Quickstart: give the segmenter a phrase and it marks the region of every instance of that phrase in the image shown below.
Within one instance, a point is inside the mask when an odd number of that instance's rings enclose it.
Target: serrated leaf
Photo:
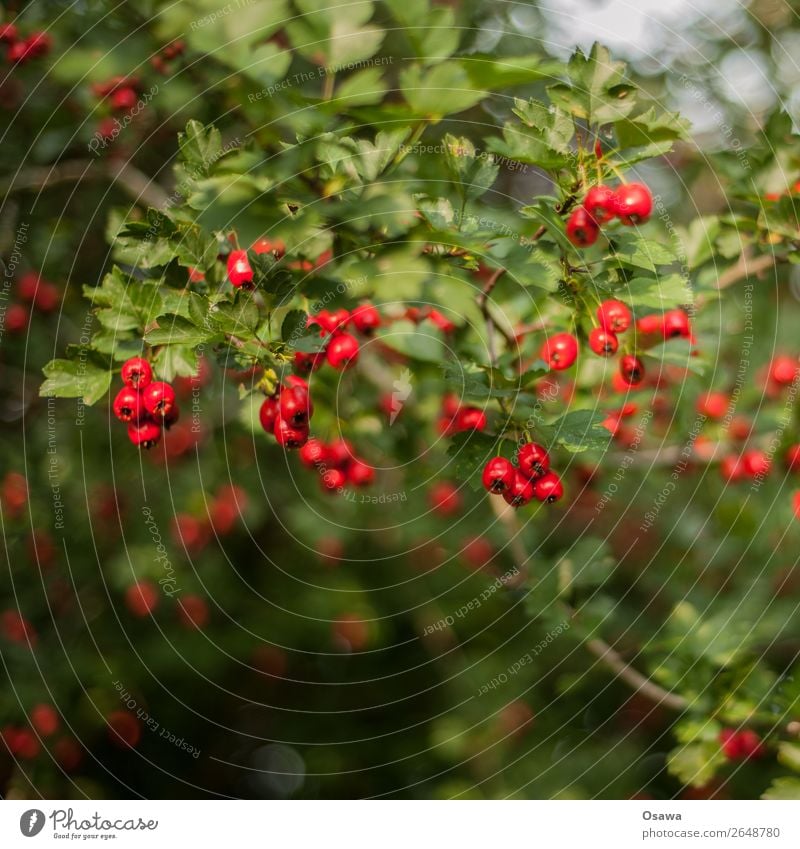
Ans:
[[[456,434],[452,439],[447,451],[449,461],[446,467],[446,474],[466,483],[476,492],[482,489],[481,479],[483,467],[492,457],[497,456],[501,443],[505,442],[506,454],[510,455],[514,445],[508,440],[502,440],[480,432],[472,431]]]
[[[494,183],[499,172],[499,165],[494,164],[486,155],[477,156],[473,143],[464,137],[460,138],[447,134],[443,141],[445,153],[445,161],[456,182],[457,188],[461,197],[467,200],[478,198],[488,190]]]
[[[439,118],[464,111],[480,102],[488,94],[474,88],[467,74],[457,62],[446,61],[434,67],[425,69],[420,66],[411,66],[400,73],[400,80],[404,97],[416,114],[422,117]]]
[[[166,381],[171,381],[177,376],[188,377],[196,375],[198,367],[198,355],[193,345],[171,344],[163,347],[159,350],[155,358],[155,362],[160,378]]]
[[[784,777],[775,779],[765,792],[760,797],[765,800],[800,800],[800,779],[792,777]]]
[[[661,243],[634,232],[628,232],[615,236],[611,258],[628,265],[653,271],[660,265],[670,265],[678,261],[674,250]]]
[[[85,404],[91,406],[106,395],[111,384],[112,372],[95,364],[90,360],[86,358],[74,360],[54,359],[42,368],[46,379],[41,386],[39,394],[44,397],[76,398],[81,396]]]
[[[678,747],[670,752],[667,759],[667,766],[669,773],[675,776],[681,783],[695,787],[705,786],[713,778],[717,771],[724,763],[724,756],[718,743],[712,742],[699,742]]]
[[[621,298],[634,309],[639,308],[656,309],[664,311],[685,305],[693,303],[694,299],[693,293],[687,286],[686,280],[679,274],[668,274],[657,278],[641,277],[636,277],[627,282],[623,286],[614,290],[616,296]]]
[[[160,318],[157,327],[152,329],[145,334],[144,341],[151,345],[174,345],[193,346],[209,342],[216,334],[206,328],[197,326],[190,320],[177,315],[167,315]]]
[[[609,432],[602,424],[607,415],[599,411],[593,409],[570,411],[548,425],[540,428],[548,434],[550,443],[560,445],[573,453],[577,453],[590,449],[599,449],[607,446],[611,436]]]
[[[187,123],[185,130],[178,135],[180,155],[183,162],[197,173],[207,174],[212,165],[219,157],[223,148],[221,134],[214,126],[205,127],[200,121],[192,120]]]
[[[304,310],[291,310],[284,318],[281,325],[281,337],[283,341],[292,344],[295,339],[306,335],[308,316]]]
[[[251,297],[246,295],[237,299],[234,303],[226,302],[221,302],[214,305],[209,309],[208,316],[209,323],[218,330],[224,333],[240,337],[254,337],[260,318],[259,310]]]

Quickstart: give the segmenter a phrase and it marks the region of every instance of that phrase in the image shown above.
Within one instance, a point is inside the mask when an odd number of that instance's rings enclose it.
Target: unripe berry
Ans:
[[[350,321],[356,330],[364,334],[370,334],[381,325],[381,317],[376,308],[372,304],[366,303],[358,306],[350,313]]]
[[[123,423],[138,422],[144,413],[144,409],[142,401],[141,393],[136,390],[129,387],[123,387],[117,394],[113,402],[112,407],[115,416]]]
[[[516,472],[511,486],[503,492],[503,497],[508,504],[516,508],[523,506],[531,501],[534,496],[534,486],[527,476],[519,472]]]
[[[143,448],[148,449],[156,445],[161,438],[162,430],[160,426],[154,422],[150,421],[145,421],[137,423],[133,422],[128,425],[128,435],[131,442],[135,445]]]
[[[640,358],[631,354],[623,356],[620,361],[620,373],[623,379],[630,385],[638,385],[643,381],[645,374],[645,368]]]
[[[511,463],[506,459],[502,457],[495,457],[488,461],[484,467],[482,477],[483,486],[492,494],[500,494],[511,488],[514,482],[516,475],[516,471]]]
[[[282,390],[279,397],[280,416],[293,427],[307,427],[309,420],[313,413],[313,407],[307,390],[297,386],[292,386]]]
[[[611,356],[617,352],[619,345],[617,336],[612,332],[607,331],[600,327],[593,329],[589,335],[589,345],[592,351],[597,354],[603,356]]]
[[[237,288],[252,288],[253,282],[253,271],[248,259],[246,250],[234,250],[229,253],[227,260],[227,274],[232,285]]]
[[[587,212],[599,226],[611,220],[615,215],[615,193],[610,187],[603,185],[599,185],[591,188],[586,195],[583,205]]]
[[[278,444],[288,449],[294,449],[302,447],[308,441],[308,426],[295,428],[279,416],[275,420],[273,432]]]
[[[574,336],[570,333],[562,332],[549,337],[544,343],[540,351],[540,356],[552,370],[564,370],[568,368],[575,362],[578,352],[578,344]]]
[[[548,503],[553,503],[559,500],[563,495],[563,486],[559,477],[552,472],[548,472],[533,483],[535,497],[540,501]]]
[[[579,207],[572,212],[567,222],[566,229],[566,233],[569,240],[575,245],[579,247],[586,247],[590,246],[596,242],[599,235],[599,227],[597,223],[594,219],[584,207]]]
[[[149,363],[144,359],[140,357],[133,357],[124,363],[121,370],[121,376],[124,383],[128,386],[132,388],[144,389],[152,380],[152,369]]]
[[[342,370],[348,369],[356,363],[359,355],[359,344],[356,338],[347,333],[342,333],[332,338],[327,347],[326,356],[328,362],[332,367]]]
[[[157,606],[159,601],[158,591],[152,582],[144,580],[132,585],[126,590],[125,597],[125,602],[128,609],[133,615],[140,618],[144,618],[153,612]]]
[[[366,486],[371,484],[374,480],[375,472],[374,468],[360,460],[354,460],[347,469],[347,480],[355,486]]]
[[[259,420],[262,427],[266,432],[272,434],[274,430],[276,420],[279,414],[279,403],[276,397],[267,397],[261,405],[259,412]]]
[[[320,440],[315,438],[311,438],[299,449],[299,456],[302,463],[308,467],[312,468],[325,463],[329,455],[328,447]]]
[[[525,444],[519,449],[518,460],[520,471],[531,480],[542,476],[549,470],[550,464],[550,459],[547,451],[542,445],[531,442]]]
[[[622,333],[630,327],[632,319],[631,313],[628,307],[623,303],[617,300],[610,299],[602,302],[598,308],[596,314],[602,328],[615,334]]]
[[[171,385],[162,381],[158,381],[148,384],[142,393],[144,408],[154,417],[164,417],[170,413],[176,402],[175,391]]]
[[[638,182],[619,186],[614,195],[613,207],[614,212],[626,226],[646,222],[652,211],[652,197],[648,188]]]

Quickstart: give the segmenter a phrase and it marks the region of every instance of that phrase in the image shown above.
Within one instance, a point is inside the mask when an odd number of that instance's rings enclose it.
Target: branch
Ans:
[[[506,329],[495,322],[489,310],[489,297],[496,286],[497,282],[504,272],[505,268],[497,268],[483,287],[478,297],[477,302],[486,322],[487,328],[487,338],[490,358],[492,365],[496,365],[496,353],[494,343],[494,330],[498,330],[505,340],[508,348],[513,350],[517,345],[517,341],[514,335],[509,333]]]
[[[722,273],[717,280],[716,288],[721,290],[730,286],[742,279],[757,275],[773,267],[781,258],[771,254],[765,254],[752,258],[746,249],[741,255],[737,263]]]
[[[0,183],[0,195],[6,196],[21,191],[39,191],[65,183],[102,180],[110,180],[136,201],[151,206],[162,209],[169,205],[170,199],[166,192],[153,180],[129,163],[121,160],[68,160],[51,166],[32,167],[21,170]]]

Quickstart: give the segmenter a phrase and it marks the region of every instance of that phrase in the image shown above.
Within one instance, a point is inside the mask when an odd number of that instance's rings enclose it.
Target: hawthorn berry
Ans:
[[[108,734],[110,741],[120,747],[135,747],[141,739],[141,727],[138,718],[128,711],[113,711],[107,716]]]
[[[326,354],[327,361],[332,367],[342,370],[348,369],[356,363],[359,355],[359,345],[358,341],[354,336],[343,332],[331,339],[327,347]]]
[[[135,90],[130,87],[121,87],[112,93],[110,97],[111,108],[116,111],[126,111],[131,109],[137,104],[138,96]]]
[[[645,368],[640,358],[631,354],[627,354],[622,357],[620,361],[620,374],[625,381],[631,385],[638,385],[643,381],[645,374]]]
[[[477,536],[470,539],[466,540],[461,551],[461,555],[471,569],[479,570],[489,566],[495,555],[494,548],[487,538],[482,536]]]
[[[780,355],[774,358],[770,366],[770,370],[769,374],[772,381],[777,384],[783,386],[791,385],[794,381],[798,372],[798,363],[796,359],[786,355]]]
[[[187,552],[192,554],[203,550],[211,538],[211,530],[208,523],[188,513],[176,513],[171,523],[171,535],[176,544],[185,548]]]
[[[459,410],[454,421],[454,428],[458,431],[474,430],[479,431],[483,431],[487,425],[487,418],[485,413],[480,409],[473,407],[466,407]]]
[[[628,307],[623,303],[617,300],[610,299],[602,302],[598,308],[596,314],[602,328],[611,333],[618,334],[625,331],[630,327],[632,320],[632,316]]]
[[[149,581],[140,581],[127,588],[125,595],[125,602],[128,609],[133,615],[140,618],[144,618],[153,612],[158,605],[159,597],[158,591],[153,583]]]
[[[131,442],[135,445],[143,448],[148,449],[156,445],[160,440],[162,433],[162,429],[157,423],[148,420],[136,423],[132,422],[128,426],[128,436]]]
[[[18,39],[18,31],[15,25],[11,23],[0,24],[0,43],[4,43],[8,45],[15,43]]]
[[[123,423],[138,422],[141,418],[144,411],[141,393],[136,390],[126,386],[121,389],[116,395],[112,405],[112,409],[116,417]]]
[[[320,368],[324,362],[325,358],[324,352],[315,353],[315,354],[296,351],[294,355],[294,366],[301,374],[308,374]]]
[[[572,212],[567,222],[566,229],[566,233],[569,240],[575,245],[579,247],[587,247],[592,245],[596,242],[600,232],[599,227],[596,221],[584,207],[579,207]]]
[[[429,492],[429,501],[433,510],[444,517],[449,517],[459,512],[462,506],[462,498],[456,487],[453,483],[446,481],[439,481],[433,486]]]
[[[57,732],[60,726],[60,721],[58,713],[52,705],[46,704],[37,704],[31,711],[29,718],[32,726],[40,736],[45,737],[51,736]]]
[[[273,433],[276,420],[279,414],[279,403],[276,397],[268,397],[263,402],[259,410],[259,420],[262,427],[267,433]]]
[[[273,432],[279,445],[289,449],[294,449],[302,447],[308,441],[308,426],[294,427],[279,416],[277,416],[274,425]]]
[[[309,468],[313,468],[324,464],[329,455],[328,447],[320,440],[315,438],[311,438],[299,449],[299,455],[301,462]]]
[[[343,488],[347,481],[347,477],[344,471],[338,468],[332,468],[324,472],[320,479],[323,489],[333,492]]]
[[[597,354],[603,356],[611,356],[617,352],[619,346],[618,337],[613,333],[599,327],[593,329],[589,334],[589,345],[592,351]]]
[[[727,728],[721,731],[718,738],[723,752],[728,760],[742,760],[757,759],[767,753],[762,741],[756,732],[750,729],[738,730]]]
[[[148,384],[142,393],[143,404],[148,413],[155,417],[165,417],[172,409],[175,405],[176,401],[175,391],[171,385],[162,381],[158,381]]]
[[[371,303],[365,303],[356,307],[350,314],[350,321],[356,330],[364,334],[370,334],[381,325],[381,318],[377,309]]]
[[[550,465],[550,460],[548,452],[542,445],[533,442],[529,442],[520,447],[518,454],[518,462],[520,470],[524,475],[530,479],[536,479],[548,472]]]
[[[10,304],[6,311],[5,318],[5,328],[9,334],[21,333],[28,325],[30,315],[28,310],[23,304]]]
[[[41,750],[40,743],[32,732],[26,728],[19,728],[11,726],[5,726],[0,735],[11,754],[27,760],[32,759],[38,756]]]
[[[228,254],[227,263],[227,271],[228,277],[232,285],[237,288],[252,288],[253,282],[253,271],[245,250],[233,250]]]
[[[52,751],[56,760],[63,770],[67,772],[73,772],[79,767],[83,758],[83,752],[77,741],[72,738],[61,738],[55,742]]]
[[[788,448],[784,457],[785,463],[789,470],[795,472],[800,471],[800,442],[792,445]]]
[[[252,246],[252,250],[257,254],[271,253],[276,259],[280,259],[285,255],[286,251],[285,243],[280,239],[271,240],[261,236]]]
[[[503,497],[508,504],[516,508],[523,506],[531,501],[534,497],[534,486],[527,476],[516,470],[511,486],[502,493]]]
[[[615,215],[615,193],[610,187],[603,185],[599,185],[591,188],[587,193],[582,205],[594,221],[599,225],[601,225],[611,220]]]
[[[346,466],[355,459],[355,453],[349,441],[345,439],[339,439],[328,445],[328,460],[333,467],[342,467]]]
[[[506,458],[500,457],[495,457],[488,461],[484,467],[482,475],[482,482],[487,491],[493,494],[500,494],[511,488],[514,482],[516,474],[515,468]]]
[[[279,397],[280,417],[294,427],[306,427],[313,413],[313,407],[307,390],[297,386],[291,386],[282,390]]]
[[[696,408],[697,412],[713,420],[720,420],[724,418],[727,412],[729,404],[729,398],[725,393],[719,392],[709,392],[699,397],[696,403]]]
[[[434,309],[430,309],[425,317],[426,319],[430,321],[444,333],[451,333],[456,330],[456,324],[446,317],[438,310]]]
[[[674,309],[665,313],[663,317],[662,328],[662,332],[665,339],[676,338],[689,338],[691,335],[691,329],[688,315],[682,309]]]
[[[658,314],[653,314],[644,316],[637,320],[637,330],[641,333],[646,335],[650,334],[663,333],[663,316]]]
[[[148,361],[140,357],[134,357],[126,361],[123,365],[121,371],[121,377],[126,386],[136,389],[143,389],[152,381],[152,369]]]
[[[741,463],[744,473],[748,476],[754,478],[768,474],[770,467],[770,459],[766,453],[757,449],[751,449],[743,453],[741,457]]]
[[[178,618],[182,625],[187,628],[200,630],[206,626],[209,618],[209,610],[206,601],[200,596],[193,594],[186,594],[181,597],[178,602]]]
[[[180,410],[176,403],[163,416],[162,424],[165,430],[170,430],[173,425],[177,423],[180,417]]]
[[[722,477],[726,482],[733,483],[742,479],[744,472],[739,457],[734,455],[727,455],[721,460],[720,467],[720,473]]]
[[[651,214],[653,205],[651,193],[647,187],[639,183],[632,183],[619,186],[614,194],[613,206],[614,212],[626,226],[645,222]]]
[[[559,500],[563,495],[564,490],[560,479],[557,475],[550,471],[548,472],[533,483],[534,493],[537,500],[548,503],[553,503]]]
[[[578,353],[578,344],[576,339],[571,333],[563,332],[549,337],[544,343],[540,351],[540,356],[552,370],[564,370],[570,367],[576,360]]]
[[[355,486],[366,486],[371,484],[374,480],[375,472],[374,468],[360,460],[356,459],[348,466],[346,474],[348,481]]]

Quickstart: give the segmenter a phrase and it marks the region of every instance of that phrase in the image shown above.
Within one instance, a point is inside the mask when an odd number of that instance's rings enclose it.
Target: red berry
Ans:
[[[663,316],[658,314],[651,314],[638,319],[637,324],[638,331],[643,334],[650,334],[663,333]]]
[[[27,40],[15,42],[9,46],[6,57],[8,64],[21,64],[34,56],[30,49]]]
[[[57,740],[53,747],[53,753],[56,760],[63,770],[67,772],[73,772],[79,767],[83,757],[83,752],[77,741],[71,738],[64,738]]]
[[[335,368],[343,370],[349,368],[355,364],[358,358],[359,352],[359,344],[357,339],[353,336],[347,333],[341,333],[331,339],[327,347],[326,356],[328,363]]]
[[[202,597],[192,594],[186,594],[181,597],[178,602],[178,614],[179,620],[183,626],[189,629],[201,629],[205,627],[209,618],[209,612],[207,603]]]
[[[465,407],[458,412],[455,418],[454,426],[455,430],[460,431],[472,430],[483,431],[487,425],[487,418],[485,413],[481,409],[470,407]]]
[[[524,475],[530,479],[539,478],[549,471],[550,459],[547,450],[542,446],[536,443],[530,442],[525,444],[519,449],[518,460],[520,470]]]
[[[26,760],[34,758],[38,756],[41,750],[41,746],[35,735],[28,728],[20,728],[12,726],[5,726],[0,735],[11,754]]]
[[[38,638],[36,631],[29,621],[17,611],[11,610],[4,610],[0,622],[2,632],[5,637],[12,642],[23,644],[28,644],[35,646]]]
[[[185,548],[188,553],[192,554],[203,550],[210,540],[211,532],[209,524],[187,513],[177,513],[171,523],[171,535],[176,544]]]
[[[261,237],[253,244],[252,249],[256,254],[270,253],[274,255],[277,260],[285,255],[286,250],[285,243],[280,239],[271,240],[264,237]]]
[[[366,486],[371,484],[374,480],[375,472],[374,468],[360,460],[356,459],[349,466],[347,470],[347,480],[355,486]]]
[[[597,223],[594,219],[584,207],[579,207],[572,212],[567,222],[566,229],[566,233],[569,240],[575,245],[579,247],[588,247],[595,243],[599,234],[599,227]]]
[[[720,467],[720,474],[726,482],[733,483],[742,479],[743,475],[743,469],[740,462],[740,458],[734,455],[728,455],[721,460]]]
[[[645,374],[644,366],[640,358],[634,355],[629,354],[623,356],[620,361],[620,373],[623,379],[630,385],[638,385],[643,381]]]
[[[754,478],[766,475],[770,468],[770,460],[767,454],[761,450],[751,449],[743,453],[741,459],[742,469],[747,476]]]
[[[268,433],[273,434],[276,420],[279,414],[279,403],[276,397],[267,397],[261,405],[259,412],[259,418],[262,428]]]
[[[503,492],[503,497],[508,504],[516,508],[523,506],[531,501],[534,497],[534,486],[527,476],[519,472],[516,472],[511,486]]]
[[[30,717],[31,724],[41,737],[46,737],[51,736],[57,732],[60,726],[60,720],[57,712],[50,704],[38,704],[31,710]]]
[[[612,219],[615,215],[615,193],[610,187],[603,185],[599,185],[591,188],[586,195],[583,205],[587,212],[598,225],[602,225]]]
[[[313,407],[307,390],[297,386],[291,386],[281,391],[279,399],[280,416],[293,427],[307,427],[309,420],[313,413]]]
[[[750,729],[737,730],[726,728],[721,731],[718,738],[723,752],[729,760],[740,760],[757,759],[763,756],[766,750],[758,734]]]
[[[477,570],[483,569],[489,565],[495,556],[495,552],[492,545],[486,537],[478,536],[467,540],[464,544],[461,552],[461,556],[472,569]]]
[[[112,743],[120,747],[135,747],[141,738],[141,729],[140,724],[136,716],[127,711],[114,711],[108,715],[107,719],[108,729],[108,735]]]
[[[40,313],[49,313],[54,311],[58,306],[60,299],[60,293],[57,287],[51,283],[44,281],[40,283],[34,297],[34,306]]]
[[[177,423],[180,417],[180,409],[176,403],[168,412],[164,414],[162,424],[165,430],[169,430],[173,425]]]
[[[665,339],[676,338],[689,338],[691,335],[690,323],[688,315],[681,309],[677,309],[666,312],[663,317],[662,332]]]
[[[460,494],[454,484],[446,481],[441,481],[434,484],[429,493],[429,501],[433,510],[444,517],[452,516],[460,511],[462,506],[462,499]]]
[[[172,409],[175,405],[176,401],[175,391],[171,385],[162,381],[156,381],[147,385],[142,394],[144,406],[148,413],[156,417],[165,417]]]
[[[619,186],[615,193],[613,204],[614,213],[619,217],[623,224],[628,225],[646,221],[651,214],[653,205],[651,193],[647,187],[637,182]]]
[[[346,439],[340,439],[335,441],[328,446],[328,462],[334,467],[340,468],[346,466],[355,459],[355,454],[351,445]]]
[[[800,471],[800,443],[798,444],[794,444],[788,448],[785,457],[785,462],[788,469],[794,472]]]
[[[12,44],[18,40],[18,31],[15,25],[11,23],[6,23],[4,24],[0,24],[0,43]]]
[[[487,462],[483,470],[482,479],[483,485],[491,494],[500,494],[511,488],[514,482],[516,475],[516,471],[511,463],[506,459],[502,457],[495,457]]]
[[[323,489],[333,492],[343,488],[347,481],[347,476],[343,470],[337,468],[327,469],[321,477],[321,482]]]
[[[252,288],[253,282],[253,271],[251,267],[247,256],[247,252],[243,250],[234,250],[229,253],[227,260],[227,271],[229,279],[232,285],[237,288]]]
[[[315,438],[311,438],[299,449],[299,456],[302,463],[310,468],[325,464],[329,454],[328,447],[320,440]]]
[[[126,423],[135,422],[139,422],[144,412],[142,401],[141,393],[136,390],[129,387],[123,387],[118,393],[113,401],[112,408],[115,416],[122,422]]]
[[[593,329],[589,335],[589,345],[592,351],[597,354],[603,356],[611,356],[617,352],[619,345],[617,336],[612,332],[607,331],[600,327]]]
[[[602,328],[615,334],[618,334],[628,329],[631,325],[632,317],[630,310],[625,304],[617,300],[609,299],[601,303],[598,308],[596,314]]]
[[[159,596],[158,591],[152,582],[145,580],[132,585],[126,590],[125,597],[125,602],[128,609],[133,615],[140,618],[144,618],[153,612],[157,606],[159,601]]]
[[[535,497],[540,501],[548,503],[553,503],[559,500],[563,495],[563,486],[558,476],[552,472],[549,472],[537,480],[533,484]]]
[[[571,333],[561,332],[549,337],[544,343],[539,354],[552,370],[564,370],[568,368],[575,362],[578,352],[578,342]]]
[[[302,447],[308,441],[308,426],[295,428],[279,416],[275,420],[273,432],[279,445],[289,449],[294,449]]]
[[[126,111],[131,109],[137,104],[138,96],[135,90],[129,87],[122,87],[113,92],[110,97],[111,108],[116,111]]]
[[[121,376],[124,383],[131,388],[143,389],[152,381],[152,369],[149,363],[144,359],[140,357],[135,357],[126,361],[123,365],[121,371]]]
[[[52,46],[52,39],[50,35],[42,31],[38,31],[31,34],[26,41],[27,48],[32,56],[37,57],[42,56],[48,53]]]
[[[20,333],[27,327],[29,319],[29,312],[27,308],[20,304],[12,304],[6,309],[5,320],[5,327],[8,333],[13,334]]]
[[[727,412],[729,404],[729,398],[725,393],[719,392],[709,392],[699,397],[696,403],[696,408],[697,412],[713,420],[720,420],[724,418]]]
[[[136,423],[132,422],[128,425],[128,435],[131,442],[135,445],[143,448],[148,449],[156,445],[159,441],[163,430],[157,423],[150,421]]]
[[[294,366],[299,373],[308,374],[320,368],[324,362],[325,358],[325,353],[321,352],[313,354],[296,351],[294,355]]]
[[[791,385],[794,381],[798,372],[798,363],[795,358],[784,355],[778,355],[772,362],[770,366],[770,377],[772,381],[780,385],[785,386]]]
[[[450,333],[456,330],[456,324],[446,317],[438,310],[434,309],[430,309],[425,317],[445,333]]]
[[[350,313],[350,321],[357,331],[366,334],[371,333],[381,325],[381,318],[377,309],[372,304],[366,303],[358,306]]]

